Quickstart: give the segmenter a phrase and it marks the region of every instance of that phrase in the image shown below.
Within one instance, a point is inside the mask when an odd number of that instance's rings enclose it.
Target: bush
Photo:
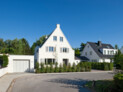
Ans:
[[[53,65],[53,63],[50,63],[50,73],[54,72]]]
[[[76,72],[76,67],[75,63],[73,63],[72,68],[72,72]]]
[[[40,63],[36,62],[36,67],[35,65],[36,71],[36,73],[40,73],[39,64]]]
[[[8,65],[8,56],[6,55],[2,55],[4,56],[0,56],[0,62],[1,60],[2,67],[7,67]]]
[[[91,65],[92,69],[102,70],[106,70],[104,71],[108,70],[112,70],[113,68],[113,63],[109,63],[103,62],[104,63],[98,62],[91,62]]]
[[[121,73],[117,74],[114,76],[114,86],[117,91],[115,92],[123,92],[123,74],[119,74]]]
[[[71,66],[70,62],[67,67],[67,72],[72,72]]]
[[[59,72],[58,65],[57,61],[55,64],[55,67],[54,72],[57,72],[55,73]]]
[[[59,67],[59,72],[63,72],[63,69],[61,63]]]
[[[40,72],[42,73],[46,72],[45,71],[44,63],[41,63],[41,68]]]
[[[67,68],[66,64],[63,64],[63,72],[67,72]]]

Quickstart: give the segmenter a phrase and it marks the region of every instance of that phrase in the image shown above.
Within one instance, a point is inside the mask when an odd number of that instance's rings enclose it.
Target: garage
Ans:
[[[32,55],[9,55],[8,59],[9,57],[8,71],[8,73],[19,73],[30,72],[34,72],[34,56]]]
[[[30,66],[29,68],[30,64],[29,66],[30,61],[28,60],[23,60],[19,59],[21,60],[13,60],[13,72],[30,72]]]

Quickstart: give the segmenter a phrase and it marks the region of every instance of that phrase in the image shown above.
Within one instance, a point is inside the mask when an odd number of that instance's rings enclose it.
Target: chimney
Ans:
[[[60,28],[60,24],[57,24],[56,27],[59,28]]]
[[[98,46],[102,46],[102,45],[101,41],[98,41]]]

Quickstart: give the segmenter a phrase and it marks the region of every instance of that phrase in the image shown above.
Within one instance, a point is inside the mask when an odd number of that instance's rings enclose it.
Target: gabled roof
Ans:
[[[87,57],[83,56],[75,56],[75,60],[87,61],[89,61],[89,59]]]
[[[98,43],[91,42],[87,42],[93,49],[100,58],[113,58],[115,56],[113,55],[103,55],[103,53],[99,50],[105,48],[110,49],[114,49],[112,45],[111,44],[107,44],[101,43],[101,46],[98,45]]]

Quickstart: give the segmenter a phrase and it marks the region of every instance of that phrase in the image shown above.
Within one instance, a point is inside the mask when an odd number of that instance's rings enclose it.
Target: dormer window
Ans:
[[[57,36],[53,36],[53,41],[57,41]]]
[[[63,37],[60,37],[60,42],[63,42]]]

